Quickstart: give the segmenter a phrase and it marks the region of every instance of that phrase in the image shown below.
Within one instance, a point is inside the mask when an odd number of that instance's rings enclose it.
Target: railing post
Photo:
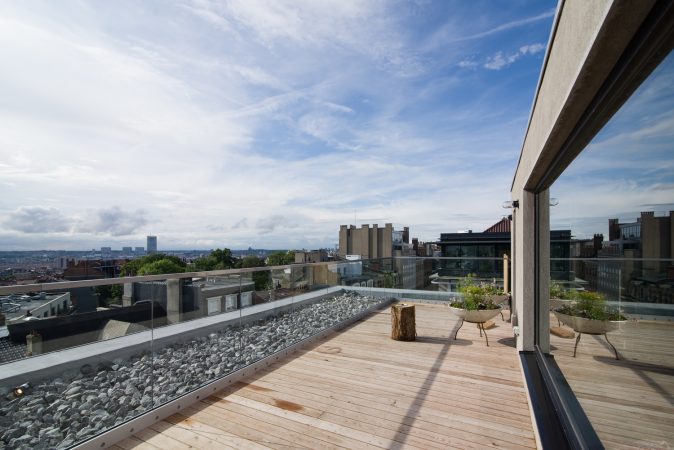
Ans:
[[[181,279],[170,279],[166,281],[167,289],[167,315],[168,323],[172,324],[180,322],[181,302]],[[207,303],[202,300],[201,294],[199,297],[199,307],[202,315],[205,311],[207,316]]]
[[[503,279],[504,281],[503,286],[503,290],[506,294],[510,293],[510,280],[509,261],[509,257],[507,254],[503,254]]]

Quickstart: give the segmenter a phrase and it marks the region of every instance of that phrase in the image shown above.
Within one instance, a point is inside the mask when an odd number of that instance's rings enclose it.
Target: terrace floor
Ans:
[[[632,320],[622,324],[620,329],[608,333],[608,337],[617,350],[621,360],[615,360],[613,352],[602,336],[582,335],[576,354],[573,358],[574,339],[565,339],[551,334],[551,352],[606,448],[631,448],[668,449],[674,447],[674,331],[674,322],[638,321]],[[557,320],[551,316],[551,326],[558,326]]]
[[[535,448],[534,434],[511,327],[498,316],[495,320],[496,327],[488,330],[489,348],[474,324],[464,324],[455,342],[449,337],[460,324],[445,305],[416,304],[417,342],[403,342],[390,340],[390,309],[381,310],[346,329],[299,352],[298,356],[276,363],[255,376],[225,391],[220,392],[117,444],[115,449],[248,448],[344,448],[355,449],[378,448]]]

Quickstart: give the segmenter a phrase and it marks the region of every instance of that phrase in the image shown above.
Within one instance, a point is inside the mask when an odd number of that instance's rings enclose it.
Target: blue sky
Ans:
[[[144,245],[145,234],[158,234],[160,248],[312,248],[335,245],[340,224],[386,222],[410,227],[412,236],[435,242],[441,233],[470,228],[480,232],[507,213],[500,204],[507,200],[557,2],[543,1],[462,2],[438,1],[183,1],[173,2],[3,2],[0,6],[0,84],[3,94],[0,103],[0,249],[83,249],[103,246]]]
[[[652,211],[657,216],[664,216],[674,209],[674,57],[671,53],[654,71],[609,121],[579,156],[553,185],[550,190],[551,196],[558,199],[559,204],[551,209],[551,226],[560,229],[570,229],[577,238],[591,238],[594,233],[602,233],[608,241],[608,218],[617,218],[623,223],[635,222],[642,211]]]

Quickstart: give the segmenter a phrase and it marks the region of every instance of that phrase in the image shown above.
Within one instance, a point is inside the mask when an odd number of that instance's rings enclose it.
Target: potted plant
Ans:
[[[564,288],[560,283],[556,282],[552,282],[550,286],[550,290],[549,295],[550,299],[549,301],[550,309],[554,310],[563,306],[570,305],[574,300],[574,293],[577,291],[572,291]]]
[[[603,335],[614,351],[617,360],[618,358],[617,351],[605,334],[618,328],[620,323],[627,320],[617,309],[611,308],[606,304],[605,298],[601,293],[588,291],[577,291],[574,296],[574,302],[556,308],[553,312],[559,321],[572,328],[578,334],[574,348],[574,356],[575,358],[577,346],[582,334]]]
[[[460,298],[450,303],[450,309],[456,316],[462,319],[461,324],[457,330],[454,339],[456,339],[459,330],[464,322],[477,323],[481,335],[484,331],[488,347],[488,339],[484,327],[484,323],[497,315],[501,312],[501,306],[494,301],[499,291],[495,286],[481,283],[480,285],[474,281],[474,277],[468,276],[462,282],[459,287]]]
[[[549,309],[553,311],[564,306],[571,305],[575,301],[574,296],[576,295],[577,291],[564,288],[559,282],[553,282],[550,284],[549,299]],[[561,326],[561,323],[558,318],[558,326]]]

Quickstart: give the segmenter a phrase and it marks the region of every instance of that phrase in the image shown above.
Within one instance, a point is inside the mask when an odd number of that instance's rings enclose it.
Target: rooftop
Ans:
[[[536,448],[526,395],[510,324],[497,318],[495,327],[489,330],[489,347],[474,325],[465,323],[456,340],[451,339],[460,323],[445,305],[416,304],[417,339],[415,343],[390,340],[390,308],[382,309],[337,334],[330,336],[299,352],[296,357],[277,362],[256,375],[205,399],[117,444],[117,448],[143,448],[146,443],[161,448],[274,448],[445,448],[483,448],[487,447]]]

